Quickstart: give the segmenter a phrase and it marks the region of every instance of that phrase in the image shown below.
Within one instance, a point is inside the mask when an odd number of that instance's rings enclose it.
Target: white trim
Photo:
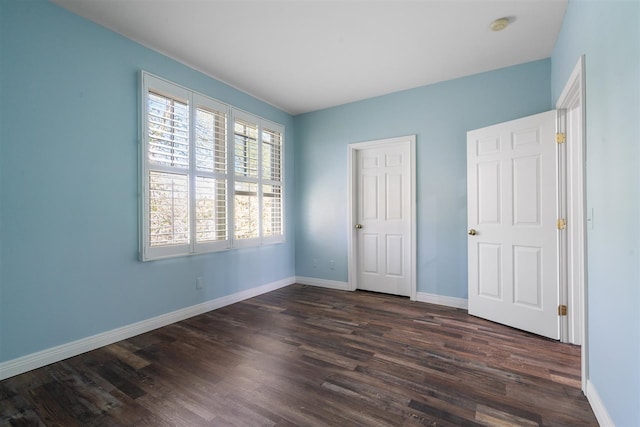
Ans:
[[[450,307],[464,309],[468,309],[468,300],[466,299],[439,295],[421,292],[417,292],[416,301],[421,302],[435,304]]]
[[[410,144],[410,163],[411,187],[413,190],[411,196],[411,205],[410,209],[411,215],[411,236],[412,240],[411,247],[411,261],[412,265],[411,276],[411,293],[410,298],[413,302],[417,300],[417,177],[416,140],[416,136],[413,134]]]
[[[598,422],[601,427],[615,427],[615,424],[609,414],[595,387],[591,381],[587,381],[585,394],[589,402]]]
[[[98,334],[20,357],[15,359],[0,363],[0,381],[7,378],[99,348],[170,324],[260,295],[295,283],[294,277],[290,277],[246,290],[178,310]]]
[[[585,88],[583,84],[584,80],[579,77],[584,76],[585,68],[585,55],[581,55],[578,60],[560,95],[556,104],[556,108],[566,108],[565,105],[567,100],[573,98],[572,94],[577,91],[583,97]]]
[[[417,238],[416,199],[417,195],[416,178],[416,134],[404,136],[349,144],[347,148],[348,168],[348,210],[347,223],[348,229],[347,233],[348,241],[348,290],[357,290],[357,265],[355,257],[356,246],[355,231],[353,226],[357,221],[357,204],[355,186],[357,182],[357,151],[359,150],[408,142],[410,150],[410,166],[411,196],[410,200],[411,242],[410,300],[417,301]]]
[[[306,285],[326,288],[340,290],[348,291],[352,291],[355,289],[350,289],[348,282],[330,280],[314,278],[297,276],[295,278],[295,283]]]
[[[568,201],[567,194],[567,143],[556,144],[556,174],[557,196],[557,218],[562,218],[569,220],[567,213],[567,205]],[[573,308],[568,301],[568,276],[567,271],[568,267],[567,235],[569,230],[568,227],[564,230],[557,231],[557,248],[558,252],[557,279],[558,287],[557,291],[558,297],[558,305],[565,305],[570,306],[573,312]],[[559,338],[560,342],[568,343],[568,316],[558,316]],[[567,134],[566,127],[566,109],[556,109],[556,133],[563,133]]]
[[[586,113],[585,56],[581,55],[578,60],[557,102],[556,107],[565,110],[564,117],[570,119],[561,130],[566,132],[567,158],[567,211],[567,276],[568,280],[567,301],[569,305],[568,332],[568,342],[581,345],[581,365],[582,389],[585,394],[589,377],[588,349],[587,280],[586,249],[585,166],[586,152],[585,148],[586,128]]]
[[[348,280],[347,284],[350,291],[355,291],[357,286],[357,274],[356,267],[357,263],[354,255],[355,241],[355,234],[352,228],[357,221],[357,206],[355,186],[357,182],[356,174],[357,168],[357,160],[356,151],[350,146],[348,146],[347,156],[348,160],[348,181],[347,185],[348,199],[347,207],[348,209],[347,225],[348,229],[347,233],[348,245]]]

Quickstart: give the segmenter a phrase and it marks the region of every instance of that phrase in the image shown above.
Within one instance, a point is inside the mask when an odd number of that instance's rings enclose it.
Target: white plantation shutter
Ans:
[[[283,185],[282,181],[283,169],[282,132],[281,128],[273,124],[264,123],[262,133],[262,198],[263,196],[262,213],[263,235],[265,241],[281,241],[283,236]]]
[[[159,167],[163,165],[165,170],[173,170],[184,172],[180,169],[188,168],[189,153],[188,107],[187,102],[154,93],[150,91],[148,95],[148,155],[150,165]],[[149,170],[149,198],[150,210],[149,221],[154,233],[150,238],[150,244],[154,246],[172,244],[188,243],[189,239],[188,206],[189,195],[188,188],[188,175]]]
[[[187,102],[148,91],[148,151],[150,164],[181,168],[189,168],[189,114]]]
[[[226,112],[203,106],[199,106],[196,110],[196,167],[198,171],[214,172],[225,174],[227,169],[227,129],[226,124],[227,116]]]
[[[284,240],[283,205],[283,127],[243,112],[233,111],[234,134],[233,138],[234,168],[234,194],[234,245],[238,247],[280,242]]]
[[[258,190],[259,172],[259,154],[258,125],[255,117],[237,111],[234,115],[234,135],[233,139],[234,165],[234,237],[237,243],[242,245],[255,244],[249,239],[259,239],[259,214],[260,210]]]
[[[227,129],[228,109],[225,105],[199,95],[194,95],[195,113],[195,227],[196,252],[203,251],[228,248],[228,237],[227,189],[228,183],[227,168],[227,146],[228,134]]]
[[[263,185],[263,233],[265,237],[276,236],[280,236],[283,234],[282,195],[282,187],[274,185]]]
[[[256,116],[234,110],[233,128],[234,178],[234,245],[238,247],[279,242],[284,240],[283,225],[283,126],[268,122]]]
[[[283,198],[283,127],[258,117],[232,108],[227,105],[142,71],[141,76],[141,181],[140,251],[142,260],[148,260],[284,241]]]
[[[262,138],[263,152],[263,179],[267,180],[280,182],[282,171],[282,136],[280,132],[267,128],[263,128]]]
[[[188,244],[190,239],[189,218],[189,196],[188,175],[183,175],[163,172],[149,171],[149,243],[151,247],[171,245]]]
[[[143,122],[142,136],[144,151],[140,157],[144,159],[142,171],[144,202],[142,222],[143,226],[141,247],[143,251],[143,259],[155,258],[188,253],[192,242],[192,231],[190,217],[191,212],[190,199],[191,195],[189,169],[191,153],[190,136],[190,95],[188,91],[159,80],[152,86],[143,81]]]
[[[227,240],[226,201],[226,180],[197,176],[196,179],[196,242],[201,243],[224,240]]]
[[[258,128],[257,124],[251,123],[245,120],[240,119],[236,119],[234,123],[234,142],[235,164],[235,174],[239,177],[247,177],[258,178]]]
[[[236,181],[234,195],[235,223],[235,239],[250,239],[259,237],[259,213],[258,194],[257,190],[258,184],[255,183]]]

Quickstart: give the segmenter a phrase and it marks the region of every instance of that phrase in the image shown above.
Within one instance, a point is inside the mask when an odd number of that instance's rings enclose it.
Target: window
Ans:
[[[283,127],[247,113],[142,71],[141,152],[141,237],[140,252],[143,260],[208,252],[232,248],[282,242],[284,238],[283,213]]]

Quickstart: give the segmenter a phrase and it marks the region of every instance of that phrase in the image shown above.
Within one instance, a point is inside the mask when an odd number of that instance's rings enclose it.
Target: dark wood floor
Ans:
[[[0,385],[0,425],[126,426],[203,425],[239,426],[296,425],[310,426],[515,425],[597,425],[596,419],[580,389],[580,348],[558,343],[466,315],[465,311],[409,301],[403,298],[362,292],[352,293],[294,285],[2,381]]]

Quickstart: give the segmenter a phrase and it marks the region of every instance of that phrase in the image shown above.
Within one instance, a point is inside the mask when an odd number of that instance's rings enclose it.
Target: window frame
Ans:
[[[139,152],[139,259],[145,261],[215,252],[233,249],[280,243],[285,241],[285,230],[284,169],[285,129],[283,125],[267,120],[142,70],[139,81],[139,136],[138,140]],[[153,172],[187,174],[188,186],[188,243],[151,246],[150,213],[150,198],[149,175]],[[183,168],[154,164],[149,158],[149,92],[187,103],[189,157],[188,168]],[[226,239],[201,241],[197,240],[196,202],[197,204],[196,181],[201,177],[225,181],[225,225]],[[199,169],[196,161],[197,137],[196,133],[197,113],[199,109],[223,113],[225,117],[226,139],[226,167],[224,173],[215,170],[216,154],[215,147],[213,154],[214,167],[212,172]],[[256,125],[257,129],[258,156],[257,177],[237,177],[235,166],[235,122],[237,118]],[[257,237],[236,239],[235,222],[235,182],[253,182],[257,187]],[[280,137],[279,172],[279,181],[263,178],[263,127],[278,133]],[[280,185],[280,234],[264,236],[264,185]],[[219,224],[218,217],[214,207],[214,224]]]

